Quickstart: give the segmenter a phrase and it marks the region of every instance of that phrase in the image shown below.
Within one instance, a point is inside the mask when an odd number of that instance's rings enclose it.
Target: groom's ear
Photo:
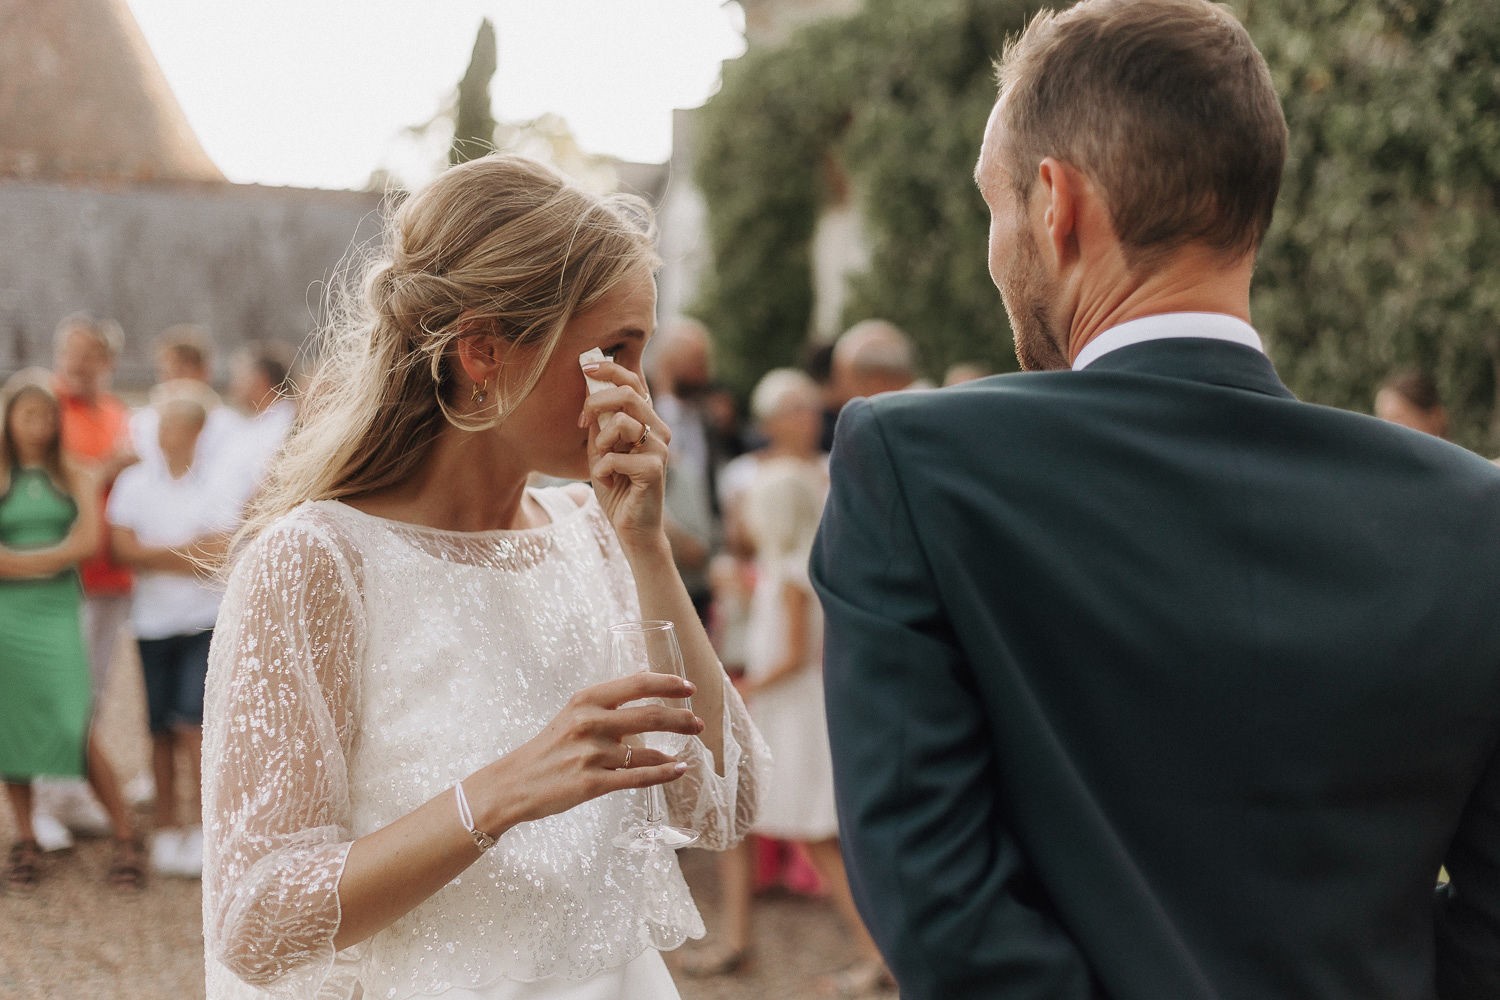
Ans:
[[[1052,157],[1045,157],[1038,166],[1037,184],[1033,186],[1035,201],[1030,207],[1034,222],[1039,224],[1045,239],[1041,241],[1049,251],[1055,271],[1061,272],[1076,262],[1081,253],[1078,236],[1080,196],[1086,194],[1081,188],[1089,182],[1073,165]]]

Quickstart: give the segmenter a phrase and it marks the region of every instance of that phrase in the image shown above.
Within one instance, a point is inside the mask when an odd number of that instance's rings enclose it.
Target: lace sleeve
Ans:
[[[673,823],[698,831],[702,835],[697,847],[713,850],[724,850],[737,844],[750,830],[758,814],[760,790],[769,759],[769,753],[739,694],[728,678],[724,675],[724,775],[717,774],[712,756],[700,740],[692,739],[684,758],[691,764],[683,777],[664,786],[669,814]]]
[[[700,832],[699,848],[722,851],[737,844],[750,830],[758,814],[760,790],[770,755],[742,700],[721,667],[720,676],[724,691],[724,774],[717,773],[712,756],[700,740],[692,739],[682,758],[691,765],[682,778],[663,786],[671,822]],[[603,577],[616,611],[614,622],[641,617],[635,582],[613,530],[589,487],[569,490],[573,503],[591,506],[591,526],[604,566]]]
[[[340,923],[338,884],[352,836],[346,762],[351,734],[354,664],[365,631],[348,564],[321,527],[293,515],[257,540],[235,568],[222,608],[210,656],[203,762],[205,835],[204,932],[211,982],[218,962],[240,979],[278,997],[312,997],[334,963],[333,937]]]

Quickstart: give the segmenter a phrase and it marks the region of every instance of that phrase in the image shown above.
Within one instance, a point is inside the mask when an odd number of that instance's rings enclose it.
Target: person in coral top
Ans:
[[[106,496],[120,470],[138,461],[130,441],[128,407],[108,390],[122,339],[118,324],[75,313],[59,324],[55,341],[55,386],[62,410],[62,445],[65,454],[94,466]],[[95,700],[102,693],[113,651],[128,616],[132,577],[129,567],[115,561],[106,541],[92,557],[82,563],[80,570],[85,597],[84,626]]]
[[[98,505],[89,505],[99,519],[99,547],[78,566],[83,592],[82,624],[90,675],[91,701],[97,707],[106,686],[111,662],[129,617],[132,571],[112,558],[102,513],[116,475],[138,459],[130,442],[129,409],[108,390],[123,337],[118,324],[82,313],[67,316],[57,327],[54,343],[54,390],[60,406],[62,451],[71,461],[88,468],[102,490]],[[37,783],[36,838],[45,851],[71,847],[73,833],[102,835],[110,831],[109,818],[82,781],[49,779]]]

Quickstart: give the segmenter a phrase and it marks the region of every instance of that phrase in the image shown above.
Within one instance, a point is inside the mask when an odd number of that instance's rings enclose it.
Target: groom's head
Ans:
[[[990,270],[1007,303],[1024,367],[1065,367],[1057,331],[1046,328],[1061,321],[1059,300],[1074,294],[1078,275],[1067,273],[1067,246],[1047,246],[1048,209],[1095,211],[1101,232],[1115,241],[1120,268],[1137,273],[1155,268],[1185,248],[1233,262],[1253,257],[1269,225],[1286,154],[1286,126],[1267,66],[1243,27],[1223,7],[1200,0],[1086,0],[1065,11],[1039,14],[1005,52],[999,65],[1000,95],[988,125],[976,177],[992,215]],[[1054,204],[1059,186],[1066,189],[1066,205]]]

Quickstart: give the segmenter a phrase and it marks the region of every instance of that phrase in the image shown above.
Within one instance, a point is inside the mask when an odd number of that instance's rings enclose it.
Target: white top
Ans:
[[[105,514],[110,525],[131,529],[141,544],[153,548],[181,547],[204,535],[228,530],[234,526],[237,511],[197,461],[182,478],[173,478],[164,465],[142,462],[125,469],[118,477],[109,496]],[[142,569],[136,574],[131,605],[131,623],[137,638],[156,639],[202,631],[213,627],[219,608],[223,587],[203,576]]]
[[[607,518],[590,492],[579,504],[565,488],[531,492],[553,517],[548,526],[520,531],[448,532],[385,520],[333,501],[304,504],[264,531],[238,562],[231,577],[210,658],[204,741],[204,923],[208,1000],[278,996],[346,1000],[354,995],[392,1000],[460,988],[488,995],[499,981],[584,981],[626,965],[649,949],[671,949],[704,930],[673,853],[617,850],[610,840],[645,810],[644,792],[619,792],[513,829],[452,883],[373,938],[335,955],[331,942],[340,920],[337,886],[351,840],[386,825],[540,732],[577,689],[609,678],[607,626],[640,616],[633,578]],[[699,830],[704,847],[725,848],[742,837],[754,820],[764,748],[738,696],[725,682],[724,776],[718,776],[702,743],[690,741],[688,774],[665,788],[672,821]]]
[[[716,478],[716,493],[721,511],[731,510],[739,504],[754,482],[761,457],[758,451],[750,451],[733,458],[724,465]]]
[[[743,500],[754,483],[764,457],[760,449],[739,455],[725,464],[716,477],[716,493],[721,510],[728,511],[737,507]],[[829,456],[825,453],[820,453],[815,457],[826,477],[829,467]]]
[[[1071,366],[1074,371],[1083,370],[1095,360],[1117,349],[1149,341],[1169,339],[1208,339],[1237,343],[1264,353],[1262,341],[1252,326],[1239,319],[1225,314],[1181,312],[1149,316],[1127,322],[1101,332],[1080,351]]]
[[[228,493],[242,505],[249,501],[261,486],[272,460],[283,445],[296,416],[295,404],[282,398],[261,413],[241,419],[227,446],[217,457],[214,475],[223,482]]]

